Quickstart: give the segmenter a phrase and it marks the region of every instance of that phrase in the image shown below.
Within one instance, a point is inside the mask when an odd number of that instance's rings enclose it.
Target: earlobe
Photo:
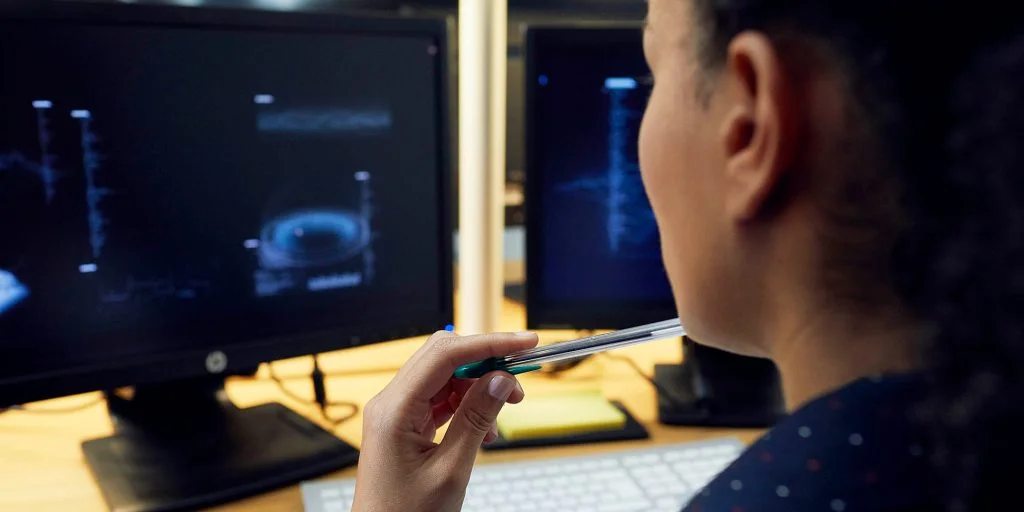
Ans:
[[[734,85],[730,88],[733,106],[728,109],[721,136],[726,154],[726,207],[730,217],[739,222],[750,221],[765,214],[771,199],[779,190],[783,175],[791,166],[795,106],[788,98],[785,71],[774,46],[764,34],[747,32],[738,35],[730,45],[725,69]]]

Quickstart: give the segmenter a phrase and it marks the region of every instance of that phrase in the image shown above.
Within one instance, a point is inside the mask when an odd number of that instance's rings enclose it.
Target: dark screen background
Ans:
[[[607,78],[643,78],[649,74],[642,52],[642,32],[630,29],[603,31],[583,29],[538,35],[532,54],[536,60],[527,86],[533,88],[529,158],[536,170],[529,177],[529,194],[538,196],[540,210],[528,212],[530,229],[541,229],[540,241],[542,266],[540,279],[531,274],[529,282],[538,284],[545,302],[597,308],[597,304],[641,302],[671,304],[672,295],[662,264],[656,224],[641,183],[637,161],[637,137],[650,86],[640,82],[635,89],[611,90],[605,87]],[[602,40],[602,33],[613,36]]]
[[[0,345],[0,378],[84,365],[346,326],[357,329],[391,322],[435,318],[444,310],[441,254],[440,180],[436,46],[430,38],[147,27],[22,24],[0,24],[0,286]],[[318,262],[270,262],[277,283],[290,284],[274,294],[256,293],[256,275],[269,264],[252,245],[284,215],[311,209],[337,211],[351,219],[369,219],[369,232],[341,231],[315,220],[291,229],[289,242],[313,255],[340,254],[342,241],[357,249],[350,257]],[[44,110],[52,167],[56,172],[49,197],[41,174],[40,111],[32,105],[43,99],[53,104]],[[276,130],[259,130],[260,114],[298,112],[299,120]],[[98,257],[89,212],[100,212],[105,223]],[[86,149],[82,120],[71,113],[88,109],[92,152]],[[11,301],[11,275],[27,295]],[[91,187],[87,169],[94,153],[97,162]],[[311,288],[314,279],[345,285]],[[273,96],[272,105],[254,101],[257,95]],[[370,177],[369,197],[357,173]],[[99,198],[98,207],[90,211],[90,198]]]

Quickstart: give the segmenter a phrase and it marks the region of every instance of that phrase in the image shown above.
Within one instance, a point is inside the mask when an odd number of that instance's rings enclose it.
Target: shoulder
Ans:
[[[687,512],[803,510],[846,512],[865,510],[913,510],[928,502],[926,449],[921,434],[909,421],[907,414],[920,396],[915,382],[898,379],[893,381],[873,380],[860,381],[805,406],[781,422],[748,450],[695,497]]]

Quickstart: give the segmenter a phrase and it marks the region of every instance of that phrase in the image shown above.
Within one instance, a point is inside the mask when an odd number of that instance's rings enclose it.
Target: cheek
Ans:
[[[642,176],[658,225],[661,238],[663,257],[678,301],[680,293],[687,289],[688,276],[692,267],[686,248],[695,243],[693,228],[687,218],[687,212],[692,212],[693,176],[695,161],[699,155],[693,154],[692,132],[686,119],[693,119],[682,106],[665,97],[655,90],[642,124],[639,145],[639,154]]]
[[[656,90],[652,97],[641,128],[639,153],[642,176],[659,228],[663,257],[681,318],[690,331],[702,332],[703,304],[690,299],[707,296],[708,281],[714,262],[709,256],[708,248],[714,246],[714,225],[710,213],[713,209],[710,198],[714,192],[708,172],[713,166],[709,160],[708,149],[711,145],[702,127],[709,122],[698,105],[663,96]]]

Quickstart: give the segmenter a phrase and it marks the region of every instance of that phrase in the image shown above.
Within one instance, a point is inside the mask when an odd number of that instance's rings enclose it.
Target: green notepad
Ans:
[[[598,391],[583,391],[526,398],[522,403],[505,407],[499,415],[497,422],[498,428],[504,438],[510,441],[529,439],[578,435],[598,431],[623,429],[627,421],[624,413],[615,407]]]

